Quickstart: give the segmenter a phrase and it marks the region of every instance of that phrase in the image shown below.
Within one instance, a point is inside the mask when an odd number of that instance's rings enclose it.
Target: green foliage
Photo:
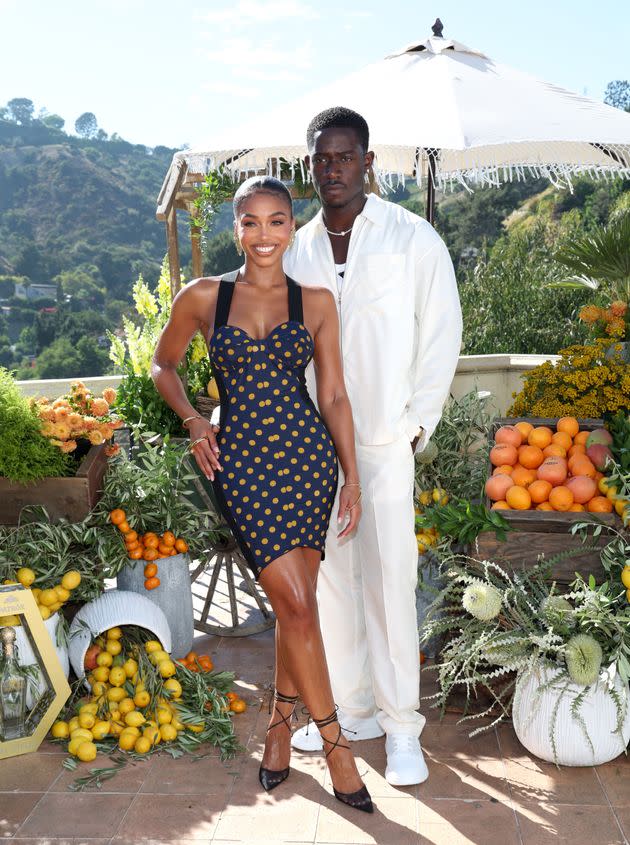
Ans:
[[[576,234],[578,222],[574,215],[567,215],[559,225],[550,219],[538,218],[530,226],[511,230],[488,251],[466,275],[459,288],[464,320],[464,336],[462,352],[466,354],[493,354],[498,353],[549,354],[586,336],[586,331],[577,318],[579,309],[587,300],[587,293],[550,289],[549,283],[559,280],[562,272],[551,256],[558,244],[567,241]]]
[[[224,202],[232,198],[236,188],[234,179],[229,171],[222,169],[209,171],[206,175],[204,181],[198,186],[195,198],[192,205],[194,210],[191,214],[190,225],[198,229],[203,235],[210,229],[216,215]]]
[[[462,499],[445,504],[427,508],[420,514],[416,515],[416,530],[425,531],[429,528],[437,529],[439,536],[446,538],[451,542],[466,544],[471,543],[480,533],[493,531],[499,540],[506,540],[506,531],[511,530],[510,525],[499,512],[490,510],[483,504],[474,504]]]
[[[42,478],[73,475],[74,463],[70,456],[65,455],[40,433],[40,420],[27,399],[23,396],[10,373],[6,369],[0,368],[0,475],[14,482],[27,483],[36,481]]]
[[[79,374],[84,377],[104,375],[108,367],[108,353],[98,347],[95,339],[90,337],[81,337],[75,346],[68,337],[57,337],[50,345],[46,347],[37,360],[34,377],[43,379],[56,378],[73,378]]]

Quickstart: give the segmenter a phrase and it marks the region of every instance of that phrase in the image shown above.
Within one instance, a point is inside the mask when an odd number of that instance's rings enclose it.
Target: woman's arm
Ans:
[[[193,336],[203,326],[199,316],[207,305],[208,296],[200,296],[203,292],[198,281],[189,284],[178,293],[172,304],[170,317],[160,336],[152,361],[151,374],[158,391],[165,401],[183,420],[187,420],[184,426],[189,432],[194,445],[191,448],[199,467],[211,481],[214,477],[214,470],[222,470],[218,458],[219,449],[212,425],[199,414],[189,401],[183,384],[176,370],[183,358]]]
[[[332,437],[344,475],[345,482],[341,490],[338,519],[340,523],[349,515],[349,522],[339,536],[343,537],[351,533],[358,523],[361,513],[360,499],[361,495],[356,458],[352,411],[345,387],[339,340],[339,323],[334,297],[327,289],[308,292],[313,299],[317,298],[318,310],[321,314],[321,321],[315,336],[314,362],[317,387],[317,398],[320,412]]]

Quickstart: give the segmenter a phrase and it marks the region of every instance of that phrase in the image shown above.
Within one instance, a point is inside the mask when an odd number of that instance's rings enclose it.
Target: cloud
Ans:
[[[242,26],[251,23],[263,23],[290,18],[311,19],[319,18],[318,14],[312,6],[299,0],[239,0],[230,7],[208,11],[198,15],[199,20],[209,23],[234,23]]]
[[[208,60],[237,68],[240,76],[246,73],[266,73],[260,68],[278,67],[282,68],[281,75],[274,78],[287,79],[287,74],[292,74],[296,68],[303,69],[311,69],[314,58],[314,50],[312,44],[308,42],[289,49],[278,48],[270,42],[264,43],[245,38],[227,40],[221,49],[208,52],[204,55]]]

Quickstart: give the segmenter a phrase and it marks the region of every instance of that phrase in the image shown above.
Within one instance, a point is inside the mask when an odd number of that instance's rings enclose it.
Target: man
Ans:
[[[318,582],[318,603],[327,658],[341,723],[349,740],[371,739],[386,734],[387,780],[397,786],[423,782],[429,775],[418,740],[426,719],[419,713],[419,660],[415,597],[417,578],[417,550],[414,532],[414,451],[425,446],[439,419],[457,364],[461,338],[461,313],[452,262],[442,240],[425,220],[364,190],[375,154],[368,151],[369,133],[365,119],[349,109],[338,107],[317,114],[307,129],[308,166],[323,208],[298,234],[295,245],[285,257],[285,271],[302,284],[326,286],[335,294],[339,309],[344,373],[354,415],[359,473],[362,485],[363,517],[355,536],[337,541],[339,527],[332,523]],[[316,728],[309,726],[293,734],[294,747],[315,751],[323,746]]]

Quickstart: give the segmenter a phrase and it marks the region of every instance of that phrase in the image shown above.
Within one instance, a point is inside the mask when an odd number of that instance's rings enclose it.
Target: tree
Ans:
[[[210,275],[227,272],[227,268],[232,268],[238,266],[240,262],[236,249],[231,231],[225,231],[208,240],[205,250],[204,265],[207,269]]]
[[[22,125],[28,125],[32,123],[34,110],[34,104],[30,99],[24,98],[13,98],[7,103],[8,115],[8,119]]]
[[[81,371],[81,359],[78,351],[67,338],[58,338],[45,349],[38,358],[36,369],[38,378],[78,378],[82,375],[88,375]]]
[[[65,120],[60,116],[56,114],[47,114],[42,119],[42,123],[47,127],[52,129],[62,131],[65,124]]]
[[[64,270],[53,279],[53,283],[60,284],[64,294],[82,301],[84,304],[89,302],[98,303],[102,303],[104,299],[104,290],[94,281],[94,276],[100,276],[97,266],[88,267],[91,273],[80,267],[72,270]]]
[[[87,139],[93,139],[97,136],[98,130],[97,120],[94,114],[90,112],[87,112],[80,115],[75,122],[75,132],[81,137]]]
[[[630,82],[627,80],[615,80],[608,83],[603,101],[607,104],[630,113]]]

